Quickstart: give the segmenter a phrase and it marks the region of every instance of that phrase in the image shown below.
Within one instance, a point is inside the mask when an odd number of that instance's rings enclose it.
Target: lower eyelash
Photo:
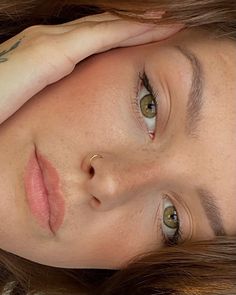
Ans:
[[[183,242],[183,232],[180,225],[178,228],[175,233],[173,237],[168,239],[164,233],[162,226],[162,221],[159,222],[159,223],[162,239],[162,245],[165,247],[169,247],[177,245]]]
[[[137,97],[141,87],[142,84],[148,91],[152,96],[154,98],[156,106],[157,106],[157,119],[155,120],[158,120],[158,104],[157,95],[153,90],[152,86],[151,86],[148,78],[144,70],[141,72],[139,72],[138,77],[139,77],[138,82],[136,85],[138,84],[138,86],[136,86],[135,93],[135,97],[136,98],[132,99],[132,107],[139,120],[139,123],[144,131],[147,131],[147,128],[140,122],[143,122],[143,117],[140,110],[140,106],[138,100],[137,102]],[[152,140],[155,138],[155,132],[148,131],[149,135]]]
[[[143,118],[140,110],[140,106],[138,101],[137,99],[141,86],[142,81],[141,74],[142,76],[141,72],[139,72],[137,82],[135,85],[135,92],[134,90],[135,95],[134,98],[131,99],[131,105],[134,112],[136,116],[136,120],[141,128],[146,132],[147,132],[147,128],[144,125]]]
[[[175,236],[174,234],[173,238],[167,240],[167,244],[168,246],[172,246],[180,244],[182,240],[182,231],[180,227],[178,227],[178,229],[176,231]]]
[[[140,108],[139,104],[136,97],[133,100],[132,98],[131,105],[132,103],[132,108],[136,116],[136,120],[140,126],[145,132],[147,131],[143,124],[140,122],[143,122],[143,118],[142,116],[139,108]]]

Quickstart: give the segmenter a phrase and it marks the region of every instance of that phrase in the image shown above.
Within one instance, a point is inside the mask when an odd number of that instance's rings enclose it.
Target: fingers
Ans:
[[[148,31],[145,33],[120,42],[117,47],[124,47],[133,46],[154,42],[161,41],[166,39],[175,34],[184,28],[184,25],[180,24],[174,24],[170,25],[158,25],[152,30]]]
[[[29,32],[33,30],[36,31],[47,34],[53,35],[57,35],[69,32],[73,29],[92,24],[93,23],[104,22],[108,21],[121,20],[121,18],[117,16],[107,12],[104,13],[88,16],[68,22],[62,24],[54,25],[34,25],[25,29],[24,31],[28,33]]]
[[[58,27],[74,25],[80,24],[86,22],[96,22],[109,21],[121,19],[121,17],[117,16],[116,15],[109,12],[105,12],[100,14],[92,15],[84,17],[68,22],[62,24],[56,25]]]
[[[72,62],[77,63],[83,59],[95,53],[105,51],[118,46],[122,42],[129,39],[134,37],[145,33],[153,29],[157,25],[149,24],[144,24],[137,22],[129,21],[121,19],[118,20],[106,21],[95,23],[89,23],[85,26],[80,25],[63,36],[58,36],[57,42]],[[135,42],[138,43],[137,39]]]

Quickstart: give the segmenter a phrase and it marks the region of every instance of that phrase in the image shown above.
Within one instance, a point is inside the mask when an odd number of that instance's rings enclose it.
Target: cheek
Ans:
[[[129,89],[127,81],[125,85],[120,78],[120,75],[113,71],[105,71],[105,73],[100,71],[101,75],[96,78],[91,78],[92,73],[96,74],[101,67],[99,66],[95,66],[79,69],[74,74],[70,82],[70,94],[68,99],[62,99],[60,107],[64,114],[62,120],[64,119],[63,128],[69,128],[73,131],[80,134],[80,130],[88,138],[100,138],[105,140],[109,139],[111,141],[118,137],[123,136],[127,127],[127,121],[128,113],[125,89]],[[64,84],[64,92],[68,89],[68,85]],[[118,87],[118,85],[122,85],[122,87]]]
[[[137,78],[133,63],[129,63],[125,60],[115,59],[110,60],[108,55],[108,59],[100,58],[92,58],[76,67],[72,74],[51,88],[44,100],[45,110],[53,114],[50,120],[49,125],[54,124],[53,129],[58,125],[63,132],[70,132],[70,138],[77,138],[82,136],[86,136],[86,141],[91,139],[92,141],[87,144],[94,144],[96,139],[105,141],[109,143],[119,140],[119,142],[126,142],[131,133],[134,135],[138,133],[136,125],[131,108],[131,97],[133,96],[134,88]]]
[[[131,133],[133,140],[139,140],[140,136],[140,131],[134,118],[134,113],[131,109],[131,99],[134,95],[138,74],[140,70],[141,58],[138,54],[128,54],[128,50],[119,49],[102,54],[96,55],[78,64],[72,73],[68,76],[60,81],[49,86],[35,96],[26,104],[21,109],[18,113],[18,121],[24,121],[25,125],[30,126],[30,132],[34,134],[37,139],[40,133],[40,139],[48,137],[54,140],[60,138],[65,142],[73,141],[76,144],[85,144],[93,146],[96,142],[105,141],[110,144],[112,142],[128,144]]]
[[[55,137],[62,137],[71,141],[75,141],[79,140],[80,145],[85,140],[84,136],[88,139],[94,140],[99,139],[107,140],[111,141],[118,137],[126,136],[124,133],[127,128],[127,122],[130,116],[128,107],[129,103],[127,100],[129,99],[127,91],[130,89],[132,67],[127,65],[123,65],[119,59],[110,57],[106,53],[106,57],[102,55],[95,58],[91,58],[79,64],[70,75],[58,82],[49,86],[31,99],[19,112],[17,120],[22,120],[35,131],[35,135],[40,133],[40,137],[48,135]]]
[[[82,256],[86,258],[85,264],[97,268],[119,268],[128,261],[128,260],[141,253],[154,248],[153,243],[157,248],[157,226],[155,220],[157,208],[157,201],[153,201],[151,198],[144,200],[144,197],[143,200],[135,202],[124,208],[119,208],[111,212],[102,212],[102,216],[96,216],[96,220],[91,227],[86,226],[86,233],[83,237],[84,244],[81,245],[82,239],[79,240],[79,246],[75,246],[81,250],[78,256],[80,260]],[[86,249],[86,253],[81,253],[84,251],[81,249]],[[91,256],[87,254],[91,252]],[[77,241],[74,240],[75,245]]]

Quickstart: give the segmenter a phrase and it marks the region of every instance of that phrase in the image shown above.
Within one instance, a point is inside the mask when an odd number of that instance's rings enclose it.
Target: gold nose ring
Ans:
[[[89,162],[90,160],[90,165],[92,165],[92,161],[96,158],[104,158],[99,154],[95,154],[90,158]]]

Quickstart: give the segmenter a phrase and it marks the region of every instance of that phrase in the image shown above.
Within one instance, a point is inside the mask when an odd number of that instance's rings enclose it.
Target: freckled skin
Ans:
[[[217,196],[216,201],[222,212],[222,217],[227,235],[233,235],[236,231],[234,220],[235,213],[236,135],[236,46],[232,41],[210,39],[207,33],[200,31],[186,30],[165,41],[139,46],[114,50],[88,58],[77,66],[71,75],[48,87],[36,95],[15,114],[0,126],[0,161],[1,165],[0,178],[0,248],[33,261],[52,266],[76,268],[119,268],[135,255],[161,246],[161,225],[163,214],[163,196],[167,195],[177,210],[182,227],[184,240],[190,237],[194,240],[213,237],[213,233],[198,197],[194,190],[194,186],[205,186]],[[27,205],[23,181],[23,173],[34,145],[50,160],[59,173],[66,204],[64,222],[55,237],[42,230],[31,214]],[[189,62],[173,49],[173,45],[180,45],[192,50],[202,62],[205,80],[204,89],[204,108],[198,130],[199,138],[188,138],[185,133],[186,106],[191,80],[191,68]],[[144,68],[159,94],[159,118],[154,139],[149,136],[146,125],[142,122],[133,109],[138,84],[139,74]],[[93,160],[94,175],[90,174],[85,164],[89,155],[100,154],[104,157]],[[99,201],[95,203],[93,196]]]

